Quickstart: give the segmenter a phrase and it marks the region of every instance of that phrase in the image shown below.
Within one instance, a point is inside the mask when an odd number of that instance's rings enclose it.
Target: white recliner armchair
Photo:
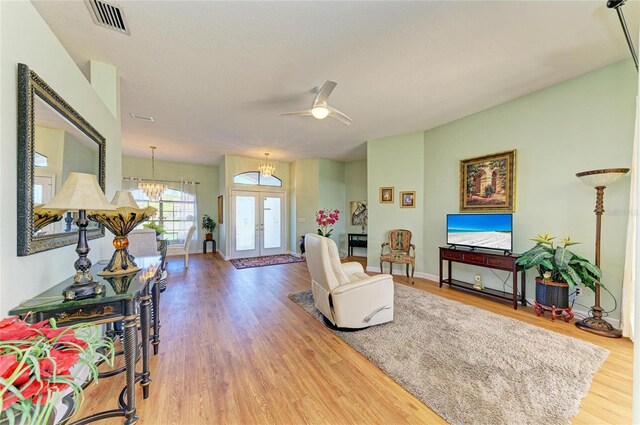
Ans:
[[[394,295],[394,285],[392,276],[388,274],[383,274],[371,276],[365,274],[361,264],[356,262],[341,263],[337,247],[334,241],[329,238],[310,233],[305,235],[306,260],[312,279],[312,289],[315,306],[325,317],[330,323],[339,328],[347,328],[356,329],[393,321]]]

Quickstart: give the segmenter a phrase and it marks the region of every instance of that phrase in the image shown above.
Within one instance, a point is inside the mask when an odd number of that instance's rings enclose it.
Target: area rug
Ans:
[[[355,332],[334,331],[336,335],[371,361],[398,383],[451,424],[516,424],[567,423],[577,414],[582,399],[588,391],[595,372],[601,367],[609,353],[606,349],[584,341],[569,337],[400,284],[395,284],[394,321]],[[311,290],[289,294],[290,298],[320,321],[322,315],[314,306]]]
[[[234,259],[230,260],[236,269],[242,269],[255,267],[259,267],[283,264],[296,263],[305,261],[306,259],[287,254],[282,255],[277,255],[271,256],[257,257],[238,259]]]

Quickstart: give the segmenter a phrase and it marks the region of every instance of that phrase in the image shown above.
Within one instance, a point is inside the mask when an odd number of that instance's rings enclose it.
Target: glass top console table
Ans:
[[[157,283],[160,277],[162,261],[160,256],[136,257],[136,263],[141,269],[136,273],[110,277],[97,276],[105,265],[100,263],[93,265],[91,272],[95,280],[104,286],[103,295],[79,300],[63,301],[62,291],[74,281],[72,277],[58,284],[44,292],[12,309],[9,314],[18,316],[31,323],[54,318],[59,325],[64,326],[86,322],[101,324],[122,322],[124,330],[123,350],[125,367],[126,385],[119,398],[118,408],[97,413],[73,422],[73,424],[80,425],[112,417],[125,416],[124,425],[131,425],[137,422],[135,395],[135,382],[140,378],[144,398],[148,397],[150,378],[149,355],[149,343],[150,339],[156,348],[159,341],[159,289]],[[143,371],[137,378],[135,368],[137,347],[138,347],[136,322],[139,317],[141,327]],[[153,336],[150,335],[152,305],[154,313]],[[140,313],[136,312],[139,304]]]

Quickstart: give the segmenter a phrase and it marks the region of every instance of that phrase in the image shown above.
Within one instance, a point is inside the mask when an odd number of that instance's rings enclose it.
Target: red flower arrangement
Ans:
[[[53,408],[61,392],[70,388],[77,396],[82,397],[82,383],[77,383],[70,370],[77,365],[86,365],[89,369],[89,379],[97,379],[96,361],[103,360],[113,366],[113,342],[100,336],[97,326],[86,324],[57,328],[54,320],[38,322],[30,325],[14,316],[0,320],[0,395],[2,402],[2,416],[7,418],[11,425],[19,418],[20,424],[45,424],[53,414]]]
[[[339,215],[340,211],[337,209],[333,210],[325,209],[320,209],[316,214],[316,222],[321,228],[317,229],[318,235],[329,237],[333,230],[334,229],[326,230],[335,224],[339,219]]]

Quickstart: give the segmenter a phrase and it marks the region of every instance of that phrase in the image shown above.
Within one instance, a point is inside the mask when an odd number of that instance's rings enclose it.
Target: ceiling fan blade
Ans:
[[[285,116],[312,116],[311,110],[306,110],[304,111],[298,111],[296,112],[282,113],[278,115]]]
[[[333,81],[327,80],[324,84],[320,89],[314,100],[313,105],[315,106],[319,104],[326,105],[326,102],[329,96],[334,89],[336,87],[337,83]]]
[[[330,110],[329,116],[341,122],[346,125],[351,125],[352,121],[350,118],[340,111],[336,109],[331,107],[326,107]]]

